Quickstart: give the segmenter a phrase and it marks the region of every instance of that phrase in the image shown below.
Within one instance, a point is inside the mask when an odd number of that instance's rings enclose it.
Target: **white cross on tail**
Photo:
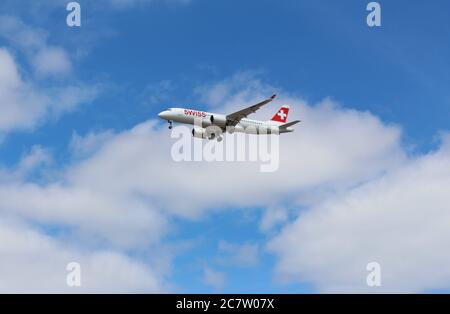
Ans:
[[[285,120],[286,116],[287,116],[285,112],[282,110],[280,110],[278,114],[278,116],[279,116],[281,120]]]

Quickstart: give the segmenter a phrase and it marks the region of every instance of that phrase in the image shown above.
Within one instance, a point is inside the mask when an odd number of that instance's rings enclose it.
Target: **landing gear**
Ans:
[[[167,128],[172,129],[172,121],[170,120],[168,120],[169,126],[169,127]]]

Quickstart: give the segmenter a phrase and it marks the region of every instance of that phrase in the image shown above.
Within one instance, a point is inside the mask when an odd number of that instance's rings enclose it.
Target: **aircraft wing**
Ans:
[[[274,95],[269,98],[259,103],[231,114],[227,115],[227,119],[229,123],[229,125],[233,126],[237,125],[240,121],[242,119],[255,112],[261,108],[263,106],[275,99],[276,95]]]

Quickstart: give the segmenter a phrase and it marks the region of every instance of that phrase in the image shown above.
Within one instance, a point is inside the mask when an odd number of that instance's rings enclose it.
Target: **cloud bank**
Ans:
[[[279,258],[277,269],[278,274],[285,279],[314,283],[320,291],[336,292],[421,292],[436,289],[445,289],[449,287],[450,273],[447,266],[450,261],[450,255],[445,248],[450,245],[450,197],[448,188],[450,184],[450,144],[449,137],[445,135],[441,147],[436,151],[425,155],[412,158],[383,176],[331,198],[322,201],[303,212],[277,236],[271,242],[269,247]],[[366,265],[374,261],[381,265],[382,275],[382,286],[374,290],[366,285]]]
[[[369,177],[375,177],[399,163],[403,158],[398,146],[400,133],[397,127],[383,125],[377,118],[369,114],[343,109],[329,101],[313,107],[296,98],[287,98],[283,100],[291,104],[294,112],[305,120],[304,131],[285,137],[281,149],[282,160],[280,171],[270,174],[260,173],[258,165],[249,163],[176,163],[170,157],[171,142],[167,129],[152,121],[145,122],[130,129],[117,133],[110,131],[97,134],[91,133],[84,137],[77,135],[71,144],[72,149],[81,151],[71,164],[62,168],[58,173],[43,182],[34,182],[23,176],[0,184],[0,213],[6,216],[21,216],[33,223],[46,226],[62,226],[71,231],[72,235],[86,243],[106,244],[118,250],[141,248],[159,243],[170,230],[170,217],[180,217],[184,219],[200,219],[212,211],[223,209],[227,206],[242,207],[259,206],[264,207],[270,204],[297,202],[302,195],[313,189],[323,189],[325,193],[355,185]],[[259,95],[242,94],[231,97],[226,104],[239,106],[255,102],[260,99]],[[371,142],[371,149],[367,150],[367,141]],[[237,180],[236,177],[249,179]]]
[[[31,230],[33,237],[53,252],[61,244],[68,252],[57,258],[59,264],[74,255],[90,268],[105,254],[113,254],[112,262],[118,270],[123,265],[146,278],[143,282],[137,279],[138,275],[126,275],[118,285],[129,291],[156,291],[163,286],[150,265],[128,257],[123,252],[164,244],[164,237],[171,232],[173,218],[196,220],[228,207],[238,208],[259,207],[267,210],[260,229],[271,234],[268,249],[276,255],[276,278],[311,283],[320,291],[371,291],[365,286],[367,262],[377,261],[382,265],[383,287],[376,291],[421,291],[438,288],[446,288],[449,274],[443,269],[449,257],[444,248],[449,240],[447,187],[450,179],[449,141],[446,135],[439,150],[424,155],[408,156],[401,144],[401,127],[384,123],[371,113],[348,109],[329,99],[316,104],[309,104],[301,98],[279,89],[281,96],[274,107],[270,106],[258,113],[258,117],[271,117],[280,104],[289,103],[293,118],[304,121],[292,134],[283,135],[281,139],[279,172],[260,174],[258,165],[253,163],[199,162],[174,162],[170,155],[172,142],[166,128],[152,119],[122,132],[107,131],[74,136],[70,146],[75,158],[44,181],[31,180],[26,174],[49,159],[35,150],[27,168],[24,162],[2,173],[17,173],[0,182],[0,216],[4,219],[23,219],[32,224],[46,227],[61,226],[69,230],[70,236],[90,244],[86,253],[53,237]],[[198,87],[197,92],[201,99],[209,99],[214,110],[225,112],[257,102],[267,97],[266,92],[277,89],[253,77],[243,79],[242,73],[221,83],[221,88]],[[0,238],[0,253],[11,259],[21,259],[24,253],[8,249],[6,237],[16,238],[20,244],[23,227],[16,227]],[[239,250],[243,246],[222,244],[221,250],[237,252],[247,262],[256,263],[254,250]],[[217,288],[223,286],[223,281],[216,271],[205,270],[204,281]],[[109,275],[90,278],[100,285],[92,283],[93,291],[103,291]],[[6,283],[11,283],[21,273],[10,271]],[[6,78],[4,84],[14,84],[14,73]],[[30,268],[30,277],[43,266],[38,264],[35,268]],[[48,281],[52,289],[59,289],[59,283]],[[104,245],[113,252],[105,253],[98,248]],[[274,225],[281,226],[281,231],[273,235]],[[288,221],[290,215],[296,217],[294,221]],[[280,208],[289,208],[289,214]]]

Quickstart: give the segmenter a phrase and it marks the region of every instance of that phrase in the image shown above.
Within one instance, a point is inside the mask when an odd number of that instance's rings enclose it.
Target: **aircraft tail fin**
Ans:
[[[272,118],[271,121],[277,122],[280,123],[285,123],[287,120],[290,108],[289,105],[283,105]]]

